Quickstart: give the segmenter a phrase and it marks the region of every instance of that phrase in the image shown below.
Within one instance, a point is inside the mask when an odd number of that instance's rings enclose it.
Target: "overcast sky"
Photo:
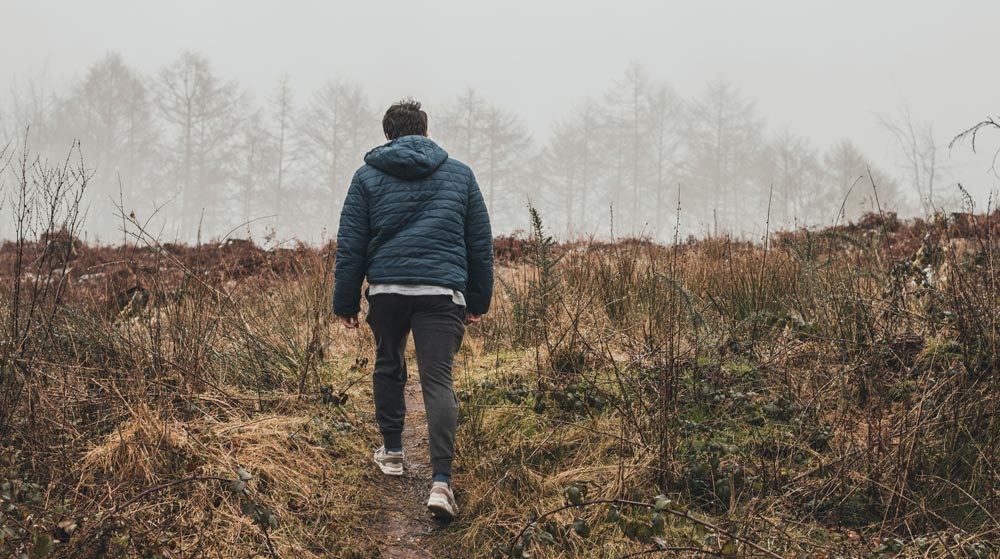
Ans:
[[[808,1],[700,2],[543,0],[490,2],[454,1],[398,2],[272,1],[7,1],[0,26],[0,71],[6,80],[45,69],[50,82],[56,87],[77,76],[108,51],[119,50],[128,62],[149,73],[177,56],[183,48],[207,54],[220,73],[237,80],[260,95],[268,93],[282,71],[290,74],[300,99],[326,78],[342,77],[362,83],[382,106],[407,94],[426,101],[433,122],[433,109],[470,85],[491,100],[518,113],[537,137],[543,140],[552,121],[585,96],[600,96],[633,59],[643,63],[654,77],[670,82],[683,96],[698,95],[707,81],[721,76],[739,85],[744,95],[754,100],[771,129],[784,127],[810,138],[820,149],[849,136],[872,158],[894,172],[891,138],[878,124],[878,115],[895,111],[905,102],[918,118],[933,122],[941,142],[988,115],[1000,113],[1000,77],[995,26],[1000,20],[1000,1]],[[980,195],[997,186],[985,154],[972,161],[962,147],[950,157],[962,170],[960,179]]]

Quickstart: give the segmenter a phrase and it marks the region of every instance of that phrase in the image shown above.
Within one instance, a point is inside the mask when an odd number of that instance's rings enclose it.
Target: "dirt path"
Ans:
[[[405,456],[404,475],[398,478],[383,476],[385,482],[382,495],[385,505],[381,526],[386,542],[381,550],[381,557],[395,559],[431,559],[441,556],[436,553],[435,536],[440,526],[431,516],[426,508],[431,476],[426,418],[419,381],[414,374],[408,380],[405,394],[407,411],[403,439]]]

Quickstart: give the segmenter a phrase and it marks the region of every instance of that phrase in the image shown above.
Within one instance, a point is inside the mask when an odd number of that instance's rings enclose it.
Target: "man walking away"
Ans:
[[[368,152],[352,180],[341,215],[337,241],[333,311],[347,328],[358,328],[362,281],[367,276],[368,323],[376,341],[376,356],[373,383],[376,420],[385,444],[374,452],[374,460],[384,474],[403,475],[402,435],[405,413],[404,389],[407,377],[405,354],[408,335],[412,332],[427,418],[433,479],[427,507],[436,518],[448,520],[458,512],[450,484],[458,406],[453,384],[452,365],[468,324],[478,322],[490,307],[493,285],[493,242],[488,213],[480,190],[470,167],[452,158],[427,136],[427,115],[416,101],[405,100],[391,106],[382,120],[387,143]]]

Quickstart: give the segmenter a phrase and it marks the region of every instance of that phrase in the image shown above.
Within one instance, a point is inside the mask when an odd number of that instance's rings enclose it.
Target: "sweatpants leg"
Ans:
[[[402,436],[406,409],[404,392],[407,376],[405,352],[410,326],[410,314],[412,306],[412,298],[394,294],[379,294],[369,298],[369,309],[366,319],[373,332],[376,344],[376,355],[373,378],[373,390],[375,409],[375,417],[386,448],[402,448]]]
[[[418,366],[427,417],[432,468],[434,474],[450,474],[454,453],[454,443],[457,424],[458,400],[454,390],[452,372],[453,360],[459,349],[465,332],[464,317],[465,309],[453,302],[450,295],[415,297],[411,322]]]

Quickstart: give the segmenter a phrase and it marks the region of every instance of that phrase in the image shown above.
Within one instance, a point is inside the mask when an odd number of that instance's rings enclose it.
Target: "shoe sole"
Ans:
[[[431,514],[438,520],[453,520],[455,516],[455,511],[448,504],[434,501],[435,502],[428,502],[427,507]]]
[[[403,476],[404,472],[403,468],[395,469],[389,468],[377,462],[376,462],[383,474],[393,476]]]
[[[383,474],[393,476],[401,476],[404,474],[404,470],[403,466],[395,467],[385,465],[377,460],[373,460],[381,470]]]

